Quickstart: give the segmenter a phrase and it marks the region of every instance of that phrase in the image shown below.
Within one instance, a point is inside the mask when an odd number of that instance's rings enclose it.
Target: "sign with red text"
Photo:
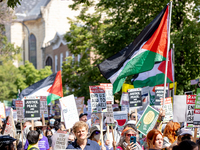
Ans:
[[[44,115],[45,116],[43,117],[48,118],[48,112],[47,101],[47,97],[45,96],[40,96],[40,113],[41,115],[40,116],[41,118],[43,113]]]
[[[15,127],[13,117],[13,110],[12,107],[8,118],[4,132],[4,135],[9,135],[13,137],[15,137]]]
[[[194,114],[194,120],[193,121],[194,127],[197,126],[199,126],[200,124],[200,88],[197,88],[196,101],[195,100]]]
[[[114,100],[113,91],[113,85],[110,83],[100,83],[100,86],[104,88],[105,92],[106,101],[111,101],[112,103],[113,104],[114,104]]]
[[[187,107],[186,112],[186,117],[187,127],[193,127],[194,113],[194,109],[195,105],[196,95],[187,95],[186,100]]]
[[[165,117],[163,121],[165,122],[169,122],[168,121],[173,119],[173,115],[172,102],[171,97],[167,97],[169,98],[165,98],[165,103],[164,107],[165,111]],[[161,99],[161,105],[163,105],[163,99]]]
[[[16,102],[15,100],[17,114],[17,121],[19,122],[23,122],[24,120],[23,106],[23,101],[17,100]]]

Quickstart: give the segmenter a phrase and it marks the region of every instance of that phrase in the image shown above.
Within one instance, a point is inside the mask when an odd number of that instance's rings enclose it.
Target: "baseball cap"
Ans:
[[[188,134],[192,136],[192,133],[190,129],[182,128],[180,132],[180,135],[183,135]]]
[[[89,114],[85,113],[81,113],[79,116],[79,118],[80,118],[85,115],[87,116]]]

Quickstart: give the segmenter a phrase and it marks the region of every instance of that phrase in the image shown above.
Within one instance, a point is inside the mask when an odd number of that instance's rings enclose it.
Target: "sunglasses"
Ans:
[[[95,131],[96,136],[97,135],[100,134],[100,131]]]
[[[126,136],[131,137],[132,136],[136,136],[136,134],[126,134]]]

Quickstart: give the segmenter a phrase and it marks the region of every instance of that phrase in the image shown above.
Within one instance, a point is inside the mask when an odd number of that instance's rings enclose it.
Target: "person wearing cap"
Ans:
[[[39,134],[39,139],[38,146],[40,150],[49,150],[49,145],[47,137],[46,138],[43,134],[43,131],[42,130],[45,125],[43,126],[41,121],[36,121],[34,124],[34,130],[38,132]],[[27,139],[26,142],[24,146],[24,150],[27,150],[29,143]]]
[[[188,140],[192,141],[193,139],[193,135],[191,131],[191,129],[182,128],[180,131],[180,134],[179,134],[181,137],[181,141]]]
[[[87,123],[89,127],[90,130],[91,127],[91,119],[88,120],[87,117],[88,114],[86,113],[81,113],[79,116],[79,121],[82,121]]]
[[[14,150],[14,146],[13,142],[17,140],[12,137],[8,135],[2,135],[4,136],[0,136],[0,149],[3,150]]]
[[[89,139],[87,139],[88,130],[88,126],[87,123],[86,123],[82,121],[79,121],[75,123],[72,129],[73,129],[73,131],[76,137],[76,140],[67,146],[67,149],[74,149],[91,150],[100,150],[100,147],[97,142],[93,141]]]
[[[100,130],[100,126],[99,125],[95,125],[90,128],[90,133],[88,137],[88,139],[93,140],[91,141],[96,141],[101,147],[102,150],[109,150],[107,146],[104,144],[103,148],[102,146],[102,142],[101,144],[100,137],[101,133]],[[103,130],[104,133],[106,130]]]

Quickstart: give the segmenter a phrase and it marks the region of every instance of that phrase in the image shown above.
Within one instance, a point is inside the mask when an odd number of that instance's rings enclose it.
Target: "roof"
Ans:
[[[17,7],[15,9],[15,14],[17,17],[17,19],[18,21],[33,20],[37,19],[41,17],[41,7],[47,6],[47,4],[51,1],[49,0],[23,0],[22,2],[21,0],[21,5],[17,5]]]

